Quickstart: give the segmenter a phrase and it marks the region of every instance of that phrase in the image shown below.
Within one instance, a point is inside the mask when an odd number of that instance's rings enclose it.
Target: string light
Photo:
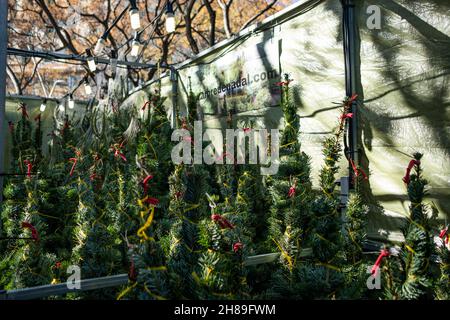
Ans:
[[[86,95],[91,95],[92,93],[92,87],[90,86],[88,78],[86,77],[84,86]]]
[[[87,58],[87,62],[89,69],[91,72],[95,72],[97,68],[95,60],[95,58],[93,57],[90,49],[86,49]]]
[[[74,102],[72,94],[70,94],[68,98],[68,108],[70,109],[74,109],[75,105],[75,102]]]
[[[171,33],[175,32],[176,26],[175,18],[173,9],[172,5],[170,1],[168,1],[166,6],[166,10],[165,14],[166,18],[165,24],[166,32],[170,34]]]
[[[58,111],[64,112],[65,111],[65,107],[63,103],[62,102],[61,100],[59,103],[58,109],[60,110]]]
[[[44,99],[40,106],[40,112],[44,112],[46,108],[46,105],[47,101],[48,100]]]
[[[140,21],[140,16],[139,11],[137,7],[136,2],[135,0],[130,0],[131,5],[129,13],[130,17],[131,26],[133,30],[139,30],[141,26]]]
[[[100,55],[105,47],[106,41],[102,36],[101,38],[99,38],[94,49],[94,54],[96,55]]]
[[[136,57],[138,56],[141,49],[142,43],[141,45],[140,37],[140,33],[138,32],[136,32],[132,43],[131,54],[131,56]]]

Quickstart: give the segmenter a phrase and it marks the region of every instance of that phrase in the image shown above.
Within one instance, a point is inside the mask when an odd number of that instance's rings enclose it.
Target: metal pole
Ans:
[[[341,0],[343,8],[343,41],[345,65],[345,83],[346,95],[349,97],[356,93],[356,72],[355,68],[356,64],[355,45],[356,30],[355,11],[355,5],[353,0]],[[348,120],[348,142],[349,146],[348,155],[357,166],[359,164],[358,149],[358,124],[357,122],[358,118],[356,101],[352,103],[351,112],[353,113],[353,117]],[[350,164],[349,166],[349,173],[350,177],[354,177],[354,173]]]
[[[8,1],[0,1],[0,172],[4,172],[4,161],[6,124],[5,114],[6,104],[5,106],[6,100],[5,98],[6,94],[6,77],[7,55],[8,29],[7,29]],[[3,176],[0,176],[0,204],[2,203],[3,189]],[[2,233],[2,224],[0,218],[0,236]]]
[[[45,59],[54,60],[71,60],[83,62],[87,62],[87,57],[82,56],[73,54],[67,54],[52,52],[48,52],[29,50],[20,49],[14,48],[7,48],[8,55],[14,55],[28,57],[37,57]],[[155,64],[148,64],[130,61],[118,60],[116,65],[139,68],[155,68],[158,66]],[[111,59],[104,58],[100,57],[95,57],[96,63],[109,65],[111,63]],[[161,68],[170,69],[170,66],[164,65],[160,65]]]
[[[170,80],[172,84],[172,127],[173,129],[177,128],[177,110],[178,90],[178,78],[177,71],[174,67],[170,67]]]

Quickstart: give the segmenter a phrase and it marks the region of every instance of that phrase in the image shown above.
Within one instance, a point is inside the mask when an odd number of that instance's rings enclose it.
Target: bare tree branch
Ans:
[[[213,9],[209,0],[203,0],[203,2],[207,9],[209,15],[210,25],[210,29],[209,44],[210,46],[214,46],[215,42],[216,22],[216,13],[214,9]]]
[[[64,29],[60,27],[52,14],[47,6],[43,0],[35,0],[36,2],[46,14],[50,22],[54,28],[61,42],[71,51],[75,54],[79,54],[79,53],[74,46],[68,34]],[[63,33],[64,31],[68,37],[66,38]]]
[[[7,67],[7,74],[11,81],[14,87],[15,93],[18,95],[22,95],[22,92],[21,87],[19,83],[19,81],[14,72],[8,64]]]
[[[196,0],[189,0],[185,8],[184,18],[186,26],[186,36],[188,40],[190,46],[194,54],[198,54],[199,53],[199,49],[197,44],[193,36],[192,29],[192,20],[191,15],[195,1]]]
[[[242,30],[246,28],[259,18],[261,16],[274,7],[278,0],[272,0],[272,2],[268,4],[265,8],[255,15],[246,21],[243,25],[240,30]]]
[[[233,0],[228,0],[228,2],[225,0],[218,0],[218,2],[222,10],[223,14],[223,20],[225,31],[227,38],[231,38],[232,34],[230,23],[230,18],[229,14],[230,12],[230,8],[233,2]]]

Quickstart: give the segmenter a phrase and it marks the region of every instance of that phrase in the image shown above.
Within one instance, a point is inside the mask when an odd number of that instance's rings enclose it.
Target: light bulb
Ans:
[[[91,95],[92,93],[92,89],[89,83],[87,81],[85,84],[85,91],[86,95]]]
[[[64,112],[65,110],[64,104],[61,102],[58,107],[59,111]]]
[[[94,49],[94,54],[96,55],[100,55],[102,52],[105,45],[105,39],[101,38],[99,38]]]
[[[88,57],[87,60],[88,66],[91,72],[95,72],[97,67],[95,61],[94,57]]]
[[[129,13],[130,17],[131,26],[133,30],[137,30],[140,29],[141,25],[140,24],[140,18],[139,11],[136,9],[131,9]]]
[[[44,100],[40,106],[40,112],[44,112],[46,108],[46,101]]]
[[[140,51],[141,45],[141,43],[139,41],[135,40],[134,39],[132,43],[131,56],[136,57],[137,57]]]
[[[70,109],[74,109],[75,105],[75,103],[72,97],[70,96],[69,95],[68,102],[68,108]]]
[[[176,26],[175,18],[173,13],[166,13],[166,18],[165,25],[166,31],[167,33],[171,33],[175,32]]]

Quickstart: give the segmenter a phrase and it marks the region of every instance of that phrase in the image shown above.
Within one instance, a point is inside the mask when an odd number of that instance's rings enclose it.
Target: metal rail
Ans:
[[[85,291],[105,288],[126,285],[128,282],[129,278],[128,274],[121,274],[117,275],[81,280],[69,283],[74,287],[78,285],[79,289],[69,289],[66,283],[50,285],[44,285],[35,287],[11,290],[7,291],[6,290],[0,291],[0,300],[24,300],[37,299],[52,296],[59,296],[67,293]],[[269,254],[265,254],[248,257],[244,264],[246,266],[251,266],[266,263],[270,263],[276,261],[280,254],[278,253],[271,253]],[[301,257],[306,257],[312,255],[312,250],[306,247],[300,254]]]
[[[92,290],[125,285],[128,283],[128,274],[120,274],[118,275],[88,279],[71,282],[71,287],[79,287],[79,289],[70,289],[66,283],[50,285],[44,285],[35,287],[20,289],[5,291],[0,291],[0,300],[25,300],[36,299],[51,296],[57,296],[72,292],[76,292]]]
[[[6,290],[0,291],[0,300],[24,300],[37,299],[52,296],[59,296],[67,293],[93,290],[124,285],[128,284],[129,278],[128,274],[121,274],[117,275],[81,280],[71,283],[70,284],[74,287],[79,283],[79,289],[69,289],[66,283],[50,285],[44,285],[30,288],[18,289],[6,291]],[[248,257],[243,266],[252,266],[267,263],[275,262],[279,257],[281,253],[269,253]],[[381,247],[383,247],[383,243],[374,241],[369,241],[363,246],[367,254],[378,254]],[[312,255],[312,248],[304,248],[300,253],[300,257],[307,257]]]

